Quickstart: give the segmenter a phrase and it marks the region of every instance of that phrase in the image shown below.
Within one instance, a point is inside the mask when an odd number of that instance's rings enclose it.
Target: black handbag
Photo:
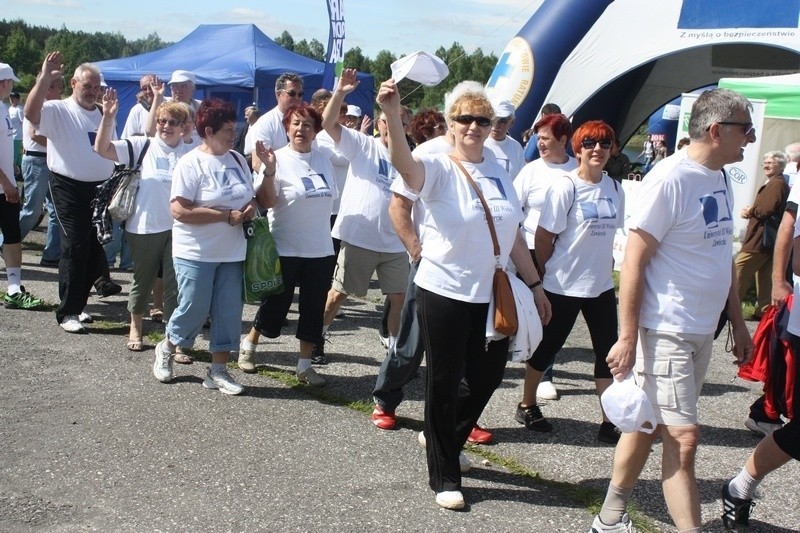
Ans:
[[[770,216],[764,220],[763,231],[761,239],[761,244],[764,249],[771,252],[774,248],[776,241],[779,227],[781,222],[783,210]]]

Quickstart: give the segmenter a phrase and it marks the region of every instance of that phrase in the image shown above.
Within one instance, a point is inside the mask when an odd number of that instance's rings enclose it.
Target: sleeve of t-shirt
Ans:
[[[369,139],[364,135],[348,128],[343,127],[341,131],[341,135],[339,143],[334,146],[351,162],[359,156],[364,156],[367,150],[362,141],[368,141]]]
[[[40,115],[40,119],[39,124],[34,125],[40,134],[46,137],[52,137],[56,136],[59,112],[59,110],[55,102],[44,102]]]
[[[128,139],[131,143],[133,151],[133,162],[129,161],[128,146],[126,140],[117,140],[111,141],[116,151],[116,162],[129,166],[135,166],[135,164],[138,160],[147,138],[143,136],[133,136]]]
[[[173,200],[178,197],[184,198],[194,202],[198,189],[199,181],[199,177],[195,172],[193,167],[184,159],[180,159],[176,165],[173,173],[170,199]]]
[[[625,192],[622,185],[618,184],[616,190],[618,197],[617,214],[616,227],[619,229],[624,228],[625,214]]]
[[[796,186],[791,188],[787,199],[786,210],[791,212],[796,213],[800,204],[800,186]]]
[[[392,192],[404,197],[414,202],[415,202],[419,199],[419,195],[411,189],[408,186],[405,181],[400,177],[396,177],[392,182],[390,189]]]
[[[528,189],[533,173],[533,166],[527,163],[513,180],[513,185],[520,203],[521,208],[525,211],[527,211],[529,207],[527,204],[528,198]]]
[[[637,210],[629,228],[643,230],[660,242],[669,230],[675,223],[675,218],[680,207],[675,202],[676,196],[674,186],[661,179],[655,179],[651,181],[643,180],[637,199]]]
[[[565,230],[567,225],[567,216],[575,201],[576,190],[571,178],[565,176],[554,181],[546,193],[539,220],[538,225],[544,229],[554,234],[559,234]]]
[[[430,155],[428,156],[420,156],[419,160],[423,163],[425,176],[423,186],[419,194],[419,198],[423,200],[430,200],[436,198],[440,191],[442,178],[449,170],[449,166],[445,163],[450,161],[447,156],[440,156]],[[460,170],[456,169],[460,176]]]

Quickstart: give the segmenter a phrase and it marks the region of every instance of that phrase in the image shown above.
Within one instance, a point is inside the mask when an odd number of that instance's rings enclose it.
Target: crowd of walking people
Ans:
[[[734,363],[743,367],[753,359],[753,345],[740,304],[755,277],[758,316],[800,290],[786,275],[794,240],[800,236],[796,215],[799,193],[783,175],[800,167],[800,143],[764,154],[764,184],[739,215],[749,221],[741,252],[733,264],[733,189],[723,166],[743,160],[743,149],[756,139],[748,100],[725,88],[703,92],[692,107],[688,144],[669,156],[664,141],[646,141],[647,172],[636,197],[617,294],[612,276],[614,236],[624,223],[626,196],[620,181],[631,169],[612,127],[599,119],[574,126],[555,104],[545,105],[526,148],[508,134],[516,115],[512,102],[491,100],[479,82],[461,82],[446,95],[442,110],[405,108],[395,80],[383,81],[376,96],[380,112],[375,122],[346,100],[359,83],[354,69],[344,69],[333,91],[319,89],[306,103],[303,78],[290,72],[276,78],[276,107],[262,114],[255,105],[244,109],[245,127],[237,132],[238,110],[222,99],[195,100],[195,74],[178,69],[166,84],[151,73],[141,78],[138,99],[117,139],[119,102],[115,88],[103,86],[101,72],[90,63],[78,65],[69,80],[60,51],[47,54],[18,122],[24,195],[16,190],[11,120],[1,120],[0,213],[7,287],[3,300],[6,308],[36,309],[45,303],[22,286],[21,243],[45,204],[48,218],[42,266],[58,266],[57,324],[67,333],[82,333],[91,317],[85,310],[92,287],[102,297],[118,294],[93,216],[93,200],[116,166],[141,163],[139,185],[131,215],[108,232],[129,248],[134,279],[127,296],[130,325],[125,348],[142,352],[145,316],[164,321],[165,338],[156,345],[152,373],[160,383],[175,379],[173,363],[192,364],[189,349],[207,325],[211,360],[203,386],[232,396],[246,391],[230,371],[256,372],[260,337],[280,337],[297,291],[297,380],[317,388],[328,382],[317,370],[328,362],[324,343],[347,296],[364,296],[374,275],[386,300],[381,336],[387,351],[375,382],[372,424],[381,431],[395,428],[404,388],[426,358],[424,428],[417,438],[426,451],[429,485],[440,507],[464,509],[461,475],[472,466],[461,450],[465,443],[491,443],[492,429],[479,426],[479,418],[503,378],[513,338],[486,336],[498,304],[492,292],[498,268],[520,279],[543,334],[539,346],[527,346],[524,386],[512,416],[529,431],[548,432],[553,429],[539,405],[559,397],[551,372],[580,312],[591,334],[596,395],[632,372],[653,407],[658,426],[652,433],[621,433],[600,405],[596,439],[616,446],[608,492],[589,532],[636,531],[625,509],[656,438],[661,438],[663,490],[671,517],[680,532],[701,532],[700,504],[694,466],[699,432],[697,407],[721,310],[731,323]],[[797,411],[768,415],[763,401],[753,405],[747,427],[765,436],[740,473],[722,488],[723,522],[729,531],[746,531],[755,487],[768,474],[800,454]],[[285,290],[262,298],[253,323],[242,331],[244,262],[253,218],[266,216],[280,259]],[[0,62],[0,99],[8,98],[17,79],[11,67]],[[800,315],[791,313],[788,326],[794,351],[800,350]],[[793,272],[800,275],[800,254],[795,255]],[[0,103],[0,119],[12,116]]]

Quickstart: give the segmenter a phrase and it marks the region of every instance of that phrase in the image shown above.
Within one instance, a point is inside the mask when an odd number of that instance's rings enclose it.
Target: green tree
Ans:
[[[294,39],[288,31],[284,30],[280,36],[273,39],[276,43],[285,48],[291,51],[294,51],[295,45]]]
[[[325,61],[325,56],[324,48],[318,40],[314,39],[310,42],[304,39],[294,44],[294,52],[307,57],[320,61]]]
[[[371,60],[364,55],[360,47],[349,48],[345,53],[343,60],[345,68],[354,68],[360,72],[371,72],[372,66]]]

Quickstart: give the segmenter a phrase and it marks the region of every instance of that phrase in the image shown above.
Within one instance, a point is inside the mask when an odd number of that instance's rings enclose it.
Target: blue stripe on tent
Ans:
[[[800,0],[730,0],[683,0],[678,26],[679,29],[716,29],[739,28],[798,28],[798,13],[800,9]]]

